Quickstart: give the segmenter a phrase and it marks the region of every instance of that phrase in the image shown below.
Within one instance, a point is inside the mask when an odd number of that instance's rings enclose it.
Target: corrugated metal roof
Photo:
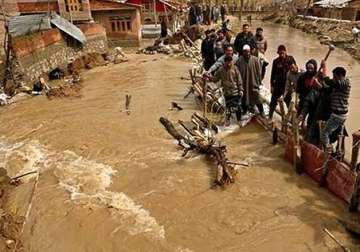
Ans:
[[[52,14],[51,17],[51,23],[57,27],[59,29],[72,37],[80,42],[84,44],[86,41],[86,37],[80,29],[65,19],[56,14]]]
[[[321,0],[321,1],[314,3],[314,5],[324,7],[332,7],[341,8],[346,7],[348,3],[352,1],[353,0]]]
[[[86,43],[86,37],[80,29],[65,19],[61,17],[55,13],[52,13],[50,17],[46,14],[40,14],[32,15],[18,16],[10,18],[9,23],[9,30],[10,34],[14,37],[24,35],[35,32],[38,32],[43,30],[52,29],[51,24],[52,24],[65,33],[82,43]]]
[[[32,15],[20,16],[11,17],[9,20],[9,33],[14,37],[23,35],[34,32],[38,32],[44,30],[51,29],[50,18],[45,14],[40,14],[36,15]]]

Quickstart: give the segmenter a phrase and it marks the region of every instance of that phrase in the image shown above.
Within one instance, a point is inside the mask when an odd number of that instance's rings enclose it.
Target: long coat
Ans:
[[[244,94],[243,97],[243,105],[255,105],[261,103],[260,95],[261,75],[261,65],[259,60],[256,56],[251,55],[249,59],[247,59],[242,56],[241,55],[235,65],[239,68],[243,83]]]

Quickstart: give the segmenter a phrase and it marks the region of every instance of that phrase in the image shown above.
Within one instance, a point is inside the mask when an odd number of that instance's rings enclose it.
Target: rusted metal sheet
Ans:
[[[327,189],[338,197],[349,203],[352,194],[353,188],[355,181],[355,176],[347,165],[334,159],[329,162],[329,172],[326,181],[327,181],[326,185]],[[307,174],[314,180],[319,183],[321,176],[322,172],[322,168],[324,164],[324,152],[315,146],[306,142],[302,141],[301,146],[301,155],[304,171]],[[290,162],[292,162],[292,152],[294,148],[291,134],[288,134],[288,140],[285,146],[285,159]]]
[[[39,32],[39,31],[51,29],[50,17],[45,14],[39,14],[35,15],[31,15],[19,16],[11,17],[9,20],[9,32],[13,37],[25,35],[35,32]]]

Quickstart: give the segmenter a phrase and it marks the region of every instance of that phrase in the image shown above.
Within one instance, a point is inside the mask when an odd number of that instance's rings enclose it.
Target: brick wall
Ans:
[[[33,35],[17,37],[13,39],[13,50],[16,56],[14,63],[15,74],[18,78],[26,80],[33,81],[43,74],[48,72],[57,67],[65,67],[71,59],[77,58],[89,52],[94,52],[105,53],[108,49],[107,40],[104,29],[100,26],[96,24],[89,24],[80,27],[84,32],[87,37],[87,42],[83,47],[79,46],[68,46],[67,42],[60,31],[56,29],[52,29],[47,31],[31,34]]]
[[[15,15],[18,11],[17,4],[17,0],[4,0],[2,3],[2,0],[0,0],[0,4],[4,3],[4,9],[7,13],[11,15]]]
[[[129,46],[130,45],[134,46],[138,46],[140,42],[141,38],[141,23],[140,14],[139,10],[135,9],[128,9],[130,10],[125,10],[93,11],[92,15],[95,21],[105,27],[107,36],[113,43],[115,45]],[[131,30],[124,31],[120,32],[113,32],[110,18],[111,16],[130,17],[131,19]]]
[[[61,16],[69,20],[76,21],[85,21],[92,20],[92,19],[89,0],[82,0],[82,4],[83,10],[81,11],[75,12],[71,12],[71,13],[66,11],[65,1],[63,0],[58,0],[59,9],[60,13]]]

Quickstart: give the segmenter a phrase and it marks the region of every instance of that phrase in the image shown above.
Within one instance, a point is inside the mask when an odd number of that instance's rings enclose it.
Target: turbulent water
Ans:
[[[191,97],[184,101],[183,96],[187,91],[189,83],[179,78],[187,75],[191,63],[166,56],[131,55],[128,63],[94,69],[83,73],[84,85],[81,98],[48,100],[44,97],[37,97],[0,109],[0,166],[4,166],[12,176],[29,171],[36,171],[40,173],[38,185],[34,194],[32,208],[23,233],[23,243],[26,251],[228,251],[340,251],[335,243],[321,230],[326,227],[355,252],[360,246],[344,230],[338,220],[349,218],[346,212],[346,205],[325,190],[318,188],[316,184],[306,176],[298,176],[282,158],[283,147],[271,145],[271,135],[254,124],[226,136],[223,140],[228,146],[228,155],[231,160],[248,162],[250,166],[239,170],[236,183],[225,190],[209,190],[215,175],[215,164],[192,152],[185,160],[174,142],[167,134],[158,121],[160,116],[166,116],[172,120],[187,120],[196,107]],[[301,65],[309,57],[320,58],[326,51],[316,40],[292,29],[265,24],[265,29],[270,45],[269,58],[273,57],[276,44],[283,41]],[[35,175],[27,180],[13,192],[8,208],[20,214],[26,213]],[[343,52],[336,51],[329,64],[341,63],[350,69],[351,78],[356,82],[356,63]],[[354,115],[357,109],[359,89],[354,85],[351,101],[352,109],[348,126],[354,130],[358,124]],[[124,113],[125,94],[132,94],[131,115]],[[169,111],[170,101],[176,101],[183,107],[184,111]]]

